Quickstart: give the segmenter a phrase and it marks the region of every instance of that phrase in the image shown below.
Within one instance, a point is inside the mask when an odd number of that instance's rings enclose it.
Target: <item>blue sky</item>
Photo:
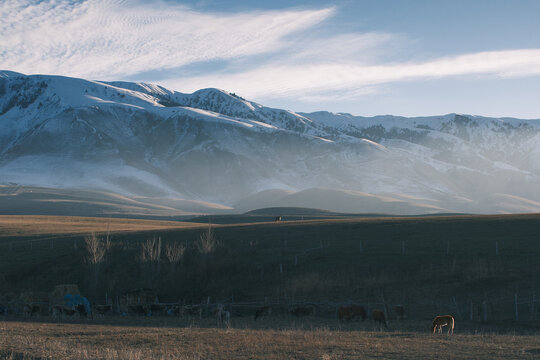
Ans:
[[[38,73],[55,74],[101,80],[120,80],[154,82],[179,91],[188,92],[207,87],[218,87],[266,105],[298,111],[325,110],[363,115],[390,114],[409,116],[445,114],[452,112],[491,116],[509,116],[525,118],[540,118],[540,24],[540,0],[494,0],[444,1],[434,0],[252,1],[202,0],[198,1],[148,0],[66,0],[3,0],[0,4],[0,68],[30,74]]]

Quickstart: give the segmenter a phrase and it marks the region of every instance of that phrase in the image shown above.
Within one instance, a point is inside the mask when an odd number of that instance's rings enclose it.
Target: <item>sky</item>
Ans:
[[[409,116],[423,116],[456,113],[501,117],[540,118],[540,39],[540,0],[344,0],[328,1],[152,0],[0,0],[0,69],[30,74],[54,74],[97,80],[118,80],[152,82],[183,93],[210,87],[223,89],[264,105],[301,112],[325,110],[367,116],[386,114]]]

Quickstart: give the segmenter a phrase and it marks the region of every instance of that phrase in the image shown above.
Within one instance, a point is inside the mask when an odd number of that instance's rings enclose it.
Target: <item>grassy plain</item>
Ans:
[[[316,316],[298,319],[276,312],[271,318],[255,323],[245,312],[234,310],[230,328],[218,327],[213,319],[191,320],[172,318],[112,317],[101,320],[56,323],[45,317],[23,320],[12,315],[0,318],[0,358],[17,359],[371,359],[534,359],[540,356],[538,313],[537,304],[525,302],[540,291],[540,242],[538,238],[540,215],[459,216],[402,218],[336,218],[271,222],[271,214],[255,223],[253,217],[225,219],[213,227],[218,246],[213,254],[201,256],[195,244],[208,224],[144,220],[35,216],[0,216],[0,292],[50,291],[56,283],[77,283],[84,295],[90,294],[91,272],[84,260],[83,237],[93,231],[101,233],[111,230],[113,244],[99,272],[100,285],[95,299],[102,299],[106,291],[112,298],[131,288],[152,285],[163,300],[201,302],[208,296],[224,299],[234,295],[236,301],[258,301],[267,296],[272,300],[311,301],[330,304],[354,302],[380,307],[382,293],[389,306],[389,331],[379,332],[370,321],[342,324],[337,321],[333,305],[319,307]],[[142,243],[153,237],[161,237],[164,245],[177,242],[186,245],[184,257],[174,270],[163,258],[158,278],[148,278],[139,256]],[[443,312],[455,314],[457,320],[455,336],[434,336],[428,333],[430,318]],[[391,307],[394,303],[408,306],[409,319],[402,322],[396,320]],[[477,306],[487,300],[489,320],[482,323]],[[514,294],[520,295],[520,321],[514,321]],[[473,321],[469,320],[470,304],[474,304]]]
[[[394,324],[392,330],[380,332],[369,322],[341,325],[336,320],[273,318],[255,325],[250,318],[236,318],[229,328],[217,327],[211,320],[193,321],[146,319],[120,319],[117,324],[97,323],[63,323],[8,321],[0,322],[0,357],[7,359],[163,359],[193,360],[198,359],[246,359],[275,360],[292,359],[321,360],[356,359],[431,359],[435,358],[454,359],[536,359],[540,354],[538,336],[534,333],[495,333],[473,330],[462,330],[453,336],[428,334],[424,329],[425,323]]]
[[[254,217],[235,218],[236,224],[213,224],[217,247],[211,254],[202,255],[197,249],[197,241],[209,224],[164,221],[58,217],[0,217],[0,292],[49,291],[57,284],[76,283],[84,294],[90,294],[91,270],[86,266],[83,242],[84,235],[92,231],[103,233],[109,228],[112,234],[112,246],[99,270],[98,297],[117,296],[128,289],[147,286],[156,289],[161,299],[172,301],[183,299],[188,303],[198,303],[209,296],[223,299],[233,296],[237,301],[260,300],[264,297],[312,301],[357,302],[380,302],[382,293],[389,304],[418,303],[431,304],[429,312],[454,310],[453,297],[460,306],[464,317],[470,301],[476,305],[484,301],[493,302],[493,312],[503,312],[509,319],[513,318],[513,300],[516,293],[523,299],[540,293],[540,214],[522,215],[452,216],[393,218],[359,217],[287,221],[286,215],[283,222],[252,222]],[[178,242],[186,247],[180,262],[173,269],[163,256],[160,261],[159,274],[151,278],[140,258],[142,244],[154,237],[163,239],[163,247]],[[421,307],[415,310],[420,314],[427,311]],[[436,303],[451,304],[448,309]]]

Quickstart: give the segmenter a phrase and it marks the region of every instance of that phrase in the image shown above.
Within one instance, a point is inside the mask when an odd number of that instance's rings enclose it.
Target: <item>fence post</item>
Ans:
[[[495,245],[495,255],[498,256],[499,252],[498,240],[497,242],[496,240]]]
[[[359,243],[359,247],[360,253],[363,253],[363,247],[362,240],[360,240]]]
[[[388,313],[386,303],[385,301],[383,292],[381,290],[381,298],[383,305],[383,309],[386,321],[387,319],[388,321]]]
[[[119,314],[121,312],[119,298],[120,297],[116,296],[115,307],[114,305],[115,309],[115,313]]]
[[[456,310],[456,312],[460,320],[462,319],[461,313],[460,313],[458,304],[457,303],[455,296],[452,296],[452,300],[455,306]]]
[[[486,322],[488,317],[487,310],[487,303],[485,299],[482,303],[482,311],[483,321]]]
[[[536,297],[534,293],[533,294],[531,299],[530,310],[530,318],[531,320],[535,319],[536,315],[536,311],[535,307]]]
[[[518,307],[518,295],[516,292],[514,295],[514,304],[515,320],[517,321],[519,320]]]
[[[473,303],[471,300],[469,303],[469,317],[470,321],[473,321],[474,312],[473,311]]]
[[[536,319],[536,295],[537,294],[533,293],[533,297],[532,310],[532,318],[535,319]]]

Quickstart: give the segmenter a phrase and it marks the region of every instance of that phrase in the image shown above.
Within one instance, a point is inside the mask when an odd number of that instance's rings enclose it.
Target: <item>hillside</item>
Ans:
[[[120,216],[137,216],[154,212],[159,216],[190,214],[240,213],[264,207],[308,207],[348,213],[381,213],[407,215],[433,213],[511,213],[540,211],[540,196],[536,190],[540,182],[540,122],[507,118],[499,119],[457,114],[417,118],[382,116],[369,118],[340,113],[303,113],[267,107],[218,89],[204,89],[186,95],[154,84],[94,81],[49,75],[27,75],[6,71],[0,71],[0,185],[28,188],[33,187],[56,193],[57,204],[71,202],[78,191],[83,197],[94,194],[84,201],[88,211],[79,214],[89,216],[116,213]],[[28,191],[24,195],[10,194],[10,204],[20,202],[21,213],[33,214]],[[87,206],[93,196],[100,202],[105,197],[122,197],[125,204],[101,207]],[[50,214],[65,215],[65,208],[52,206],[45,207]],[[135,201],[135,209],[124,206]]]

